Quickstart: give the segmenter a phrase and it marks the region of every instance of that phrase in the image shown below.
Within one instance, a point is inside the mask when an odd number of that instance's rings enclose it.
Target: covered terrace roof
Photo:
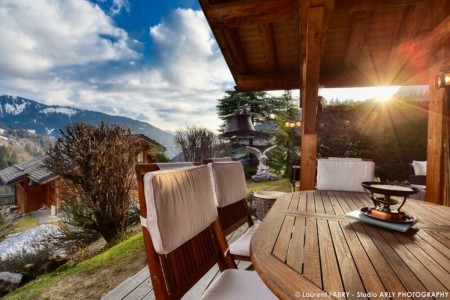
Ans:
[[[246,91],[286,89],[299,89],[302,81],[300,69],[302,62],[301,57],[306,57],[307,15],[305,8],[315,6],[316,2],[325,8],[324,15],[319,84],[324,87],[343,87],[428,84],[430,59],[437,44],[449,38],[448,30],[444,30],[449,23],[447,17],[443,23],[434,24],[435,12],[443,11],[435,8],[443,1],[417,0],[307,0],[199,0],[208,21],[237,85],[238,90]]]
[[[450,173],[448,148],[450,127],[450,83],[446,87],[447,100],[443,89],[437,90],[433,84],[435,76],[447,70],[441,66],[450,65],[450,0],[226,0],[199,0],[200,4],[235,80],[238,91],[248,91],[290,89],[300,89],[302,113],[301,171],[300,186],[302,190],[314,189],[317,152],[317,113],[319,109],[318,88],[399,85],[429,85],[428,137],[427,142],[427,201],[450,205]]]

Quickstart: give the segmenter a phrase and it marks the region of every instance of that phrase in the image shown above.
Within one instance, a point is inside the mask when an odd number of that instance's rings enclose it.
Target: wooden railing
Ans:
[[[5,195],[0,195],[0,206],[5,205],[14,204],[16,203],[15,194],[3,194]]]

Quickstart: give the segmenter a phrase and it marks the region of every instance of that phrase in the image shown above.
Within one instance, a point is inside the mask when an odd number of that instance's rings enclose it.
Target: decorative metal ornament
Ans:
[[[245,114],[236,114],[238,115],[233,115],[226,117],[226,124],[223,136],[227,137],[238,136],[248,136],[253,134],[255,130],[255,129],[251,121],[251,117],[249,115]]]

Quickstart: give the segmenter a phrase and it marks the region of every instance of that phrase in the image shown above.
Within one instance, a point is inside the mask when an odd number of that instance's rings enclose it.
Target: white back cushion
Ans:
[[[330,157],[327,159],[332,160],[347,161],[362,161],[362,158],[355,158],[339,157]]]
[[[224,157],[220,158],[211,158],[213,162],[228,162],[233,161],[231,157]]]
[[[144,177],[144,186],[145,198],[147,206],[147,227],[150,233],[156,252],[160,254],[166,254],[174,250],[209,226],[218,216],[217,209],[213,199],[213,192],[210,173],[207,166],[200,166],[187,169],[171,170],[166,170],[147,173]]]
[[[195,163],[191,162],[176,162],[174,163],[156,163],[160,170],[171,169],[189,167],[193,167]]]
[[[427,167],[427,161],[417,161],[413,160],[412,164],[413,166],[415,175],[426,175]]]
[[[242,164],[239,162],[214,162],[208,164],[211,172],[213,183],[216,203],[218,207],[224,207],[246,198],[247,196],[247,190],[244,171]]]
[[[333,190],[348,191],[365,192],[364,188],[361,186],[361,182],[368,181],[373,181],[374,177],[375,163],[372,161],[366,161],[351,159],[347,160],[343,159],[335,160],[337,159],[318,159],[317,180],[317,189],[322,190]]]

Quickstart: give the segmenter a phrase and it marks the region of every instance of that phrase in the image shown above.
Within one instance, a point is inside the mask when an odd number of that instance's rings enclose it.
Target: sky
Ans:
[[[128,117],[149,123],[163,130],[176,131],[191,125],[200,125],[216,131],[221,123],[216,112],[217,100],[223,97],[225,89],[232,89],[235,83],[196,0],[1,0],[0,8],[0,95],[11,95],[24,97],[49,105],[63,105]],[[347,97],[340,91],[325,91],[321,93],[326,97]],[[359,99],[356,93],[350,93],[349,98]]]

